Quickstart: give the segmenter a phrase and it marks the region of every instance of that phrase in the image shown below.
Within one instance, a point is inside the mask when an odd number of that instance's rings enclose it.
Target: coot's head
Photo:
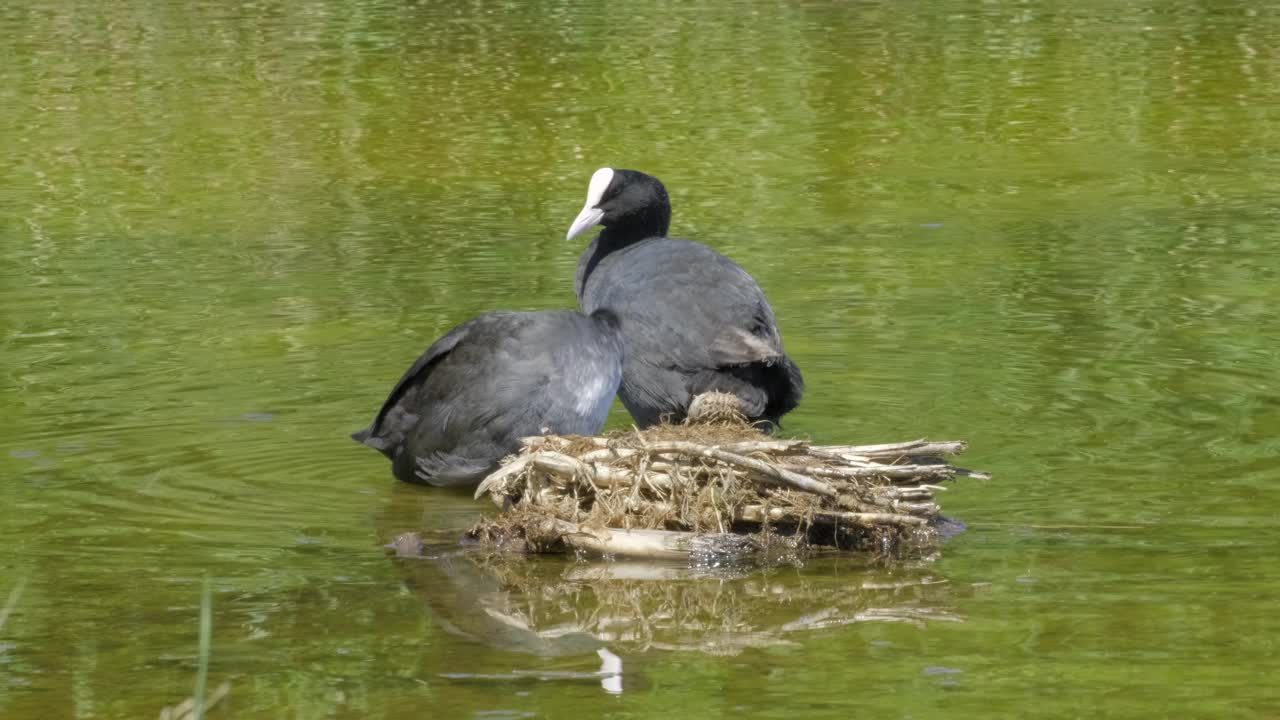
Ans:
[[[634,170],[602,168],[593,173],[590,181],[585,205],[573,222],[565,238],[572,239],[596,225],[602,225],[613,231],[620,231],[637,238],[665,236],[670,223],[671,213],[670,201],[664,186],[657,178]]]

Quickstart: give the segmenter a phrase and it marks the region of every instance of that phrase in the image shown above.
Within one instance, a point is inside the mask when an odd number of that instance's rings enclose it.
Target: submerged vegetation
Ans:
[[[211,650],[212,624],[212,588],[210,579],[206,578],[202,586],[201,605],[199,624],[199,646],[197,670],[193,695],[185,700],[171,707],[165,707],[159,714],[160,720],[202,720],[207,712],[230,693],[230,683],[225,681],[206,697],[205,691],[207,683]]]

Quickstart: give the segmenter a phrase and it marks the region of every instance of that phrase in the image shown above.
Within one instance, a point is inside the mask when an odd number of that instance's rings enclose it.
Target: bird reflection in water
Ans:
[[[745,649],[797,644],[797,634],[866,622],[910,623],[925,629],[932,622],[958,622],[963,619],[949,610],[951,586],[926,564],[889,571],[859,563],[847,557],[810,559],[803,567],[767,568],[692,568],[676,563],[566,561],[562,558],[495,558],[461,546],[442,536],[437,543],[417,533],[403,533],[388,545],[409,589],[431,609],[434,620],[449,633],[498,649],[545,657],[568,657],[595,652],[603,662],[598,672],[525,670],[500,673],[441,672],[441,676],[457,682],[514,681],[598,681],[607,692],[622,692],[622,657],[653,651],[694,652],[731,656]]]

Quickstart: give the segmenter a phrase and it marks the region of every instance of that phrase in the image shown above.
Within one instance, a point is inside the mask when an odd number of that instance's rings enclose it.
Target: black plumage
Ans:
[[[702,243],[666,237],[671,217],[670,200],[660,180],[636,171],[604,168],[593,174],[585,206],[567,233],[570,239],[599,223],[605,227],[582,255],[577,268],[576,287],[581,308],[587,313],[606,308],[619,315],[626,353],[619,396],[639,426],[650,426],[665,416],[676,422],[684,418],[694,396],[714,390],[736,394],[748,419],[772,428],[800,402],[805,384],[798,366],[787,356],[772,308],[756,281],[736,263]]]
[[[440,486],[473,486],[496,467],[500,459],[518,449],[520,437],[552,433],[594,435],[602,429],[620,381],[623,352],[617,316],[606,310],[587,315],[566,310],[534,312],[491,311],[458,326],[432,344],[395,385],[370,427],[351,437],[378,450],[392,460],[394,475],[402,481]]]

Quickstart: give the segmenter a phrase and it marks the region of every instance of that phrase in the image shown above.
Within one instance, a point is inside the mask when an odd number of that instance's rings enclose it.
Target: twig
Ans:
[[[598,462],[629,458],[634,456],[638,451],[633,449],[625,448],[602,448],[602,449],[590,451],[582,455],[577,458],[585,462]]]
[[[878,478],[915,480],[936,479],[949,479],[954,476],[954,468],[947,465],[876,465],[852,468],[833,468],[829,467],[788,464],[782,467],[797,471],[801,470],[815,476],[846,479],[863,479]]]
[[[865,526],[884,524],[899,526],[922,526],[928,522],[924,519],[906,515],[890,513],[848,512],[825,510],[811,510],[811,514],[814,519],[823,521],[828,524],[839,521],[843,521]],[[749,505],[741,508],[738,519],[750,522],[760,522],[781,520],[798,521],[803,520],[803,514],[799,511],[791,508],[771,507],[766,510],[763,505]]]
[[[774,466],[762,461],[722,450],[713,446],[707,446],[685,441],[658,441],[649,446],[652,452],[676,452],[716,460],[738,466],[753,471],[763,478],[800,490],[829,497],[837,497],[837,491],[828,484],[786,468]]]
[[[476,500],[483,494],[498,488],[509,478],[524,470],[531,460],[531,455],[523,455],[492,473],[481,482],[473,495]],[[494,493],[496,500],[499,493]]]
[[[566,544],[576,549],[607,556],[655,559],[686,559],[694,548],[714,541],[718,537],[723,537],[730,546],[735,548],[740,546],[741,537],[734,535],[712,535],[688,532],[656,530],[600,528],[588,527],[560,520],[547,519],[548,524],[554,526]]]
[[[194,696],[186,699],[172,708],[166,707],[160,713],[159,720],[193,720],[192,712],[195,704]],[[230,682],[224,681],[211,693],[205,702],[204,707],[206,712],[211,709],[228,694],[231,686]]]
[[[596,485],[604,487],[637,487],[636,476],[623,469],[601,464],[587,463],[575,457],[554,451],[538,451],[527,457],[533,466],[550,474],[572,480],[577,477],[582,477]],[[670,478],[655,474],[649,476],[661,483],[665,480],[669,484]]]
[[[570,442],[568,438],[561,436],[550,435],[548,436],[530,436],[519,439],[523,448],[538,448],[553,444],[559,447],[564,447]],[[601,437],[591,437],[581,436],[573,439],[589,442],[598,447],[608,447],[608,439]]]
[[[813,449],[839,454],[859,456],[865,458],[876,458],[906,456],[911,457],[958,454],[968,448],[965,441],[942,441],[932,442],[922,439],[897,443],[870,445],[820,446]]]
[[[719,446],[723,450],[734,453],[745,454],[756,452],[772,453],[785,455],[792,454],[802,454],[811,446],[808,440],[766,440],[764,441],[751,441],[731,443]]]

